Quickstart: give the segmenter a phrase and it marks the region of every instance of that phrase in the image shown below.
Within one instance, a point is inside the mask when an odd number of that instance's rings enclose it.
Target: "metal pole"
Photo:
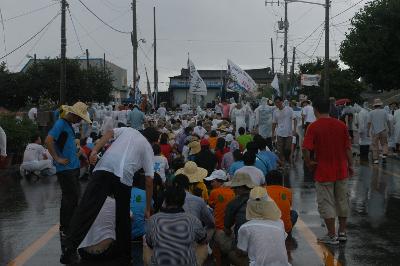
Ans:
[[[295,63],[296,47],[293,47],[293,56],[292,60],[291,73],[291,83],[290,81],[291,88],[291,92],[293,91],[295,83],[295,72],[294,74]]]
[[[329,91],[329,16],[330,0],[326,0],[325,11],[325,67],[324,90],[324,95],[326,98],[329,97],[330,92]]]
[[[103,57],[103,72],[106,73],[106,56],[104,52]]]
[[[285,0],[285,15],[284,42],[284,71],[283,90],[283,94],[282,92],[283,98],[286,98],[287,90],[287,85],[288,59],[288,35],[288,30],[289,26],[288,19],[288,2],[289,1]]]
[[[274,53],[273,44],[273,40],[271,37],[271,50],[272,58],[271,56],[272,62],[272,74],[275,74],[274,63]]]
[[[89,59],[89,51],[90,50],[86,49],[86,64],[87,70],[88,70],[90,66]]]
[[[136,0],[132,0],[132,7],[133,23],[133,27],[131,39],[132,44],[133,48],[133,91],[134,91],[136,87],[137,77],[137,49],[138,45],[137,34],[137,30],[136,11]]]
[[[66,41],[67,43],[66,36],[66,4],[67,6],[66,0],[62,0],[61,3],[61,55],[60,76],[60,96],[59,103],[60,105],[65,104],[66,100]]]
[[[154,100],[154,108],[157,108],[158,104],[158,79],[157,60],[157,48],[156,29],[156,11],[155,7],[153,7],[154,23],[154,95],[155,93]]]

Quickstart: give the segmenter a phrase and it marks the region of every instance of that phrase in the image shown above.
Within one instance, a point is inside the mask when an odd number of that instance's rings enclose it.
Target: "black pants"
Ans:
[[[72,218],[69,231],[67,235],[65,244],[67,248],[76,249],[85,237],[101,209],[108,195],[114,195],[116,202],[116,248],[121,258],[127,261],[130,261],[131,255],[131,244],[130,240],[131,232],[130,207],[130,202],[131,188],[128,186],[121,183],[120,178],[109,172],[105,171],[97,171],[93,173],[82,198]]]
[[[78,204],[80,193],[80,188],[79,179],[80,169],[74,169],[72,170],[68,170],[62,171],[57,173],[58,180],[60,184],[62,195],[60,213],[60,231],[67,232],[69,228],[70,221]]]
[[[371,146],[367,145],[360,145],[360,159],[363,160],[368,161],[369,151],[369,147]]]

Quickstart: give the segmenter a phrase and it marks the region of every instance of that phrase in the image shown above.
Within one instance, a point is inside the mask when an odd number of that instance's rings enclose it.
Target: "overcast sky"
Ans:
[[[181,68],[186,66],[188,52],[197,69],[225,69],[227,57],[243,68],[271,67],[270,37],[274,41],[276,61],[275,68],[282,71],[281,60],[283,56],[283,34],[276,34],[277,23],[284,15],[283,5],[266,6],[264,0],[137,0],[138,38],[147,40],[145,44],[141,43],[138,53],[138,62],[142,91],[145,91],[144,74],[144,66],[148,69],[151,83],[153,79],[153,5],[157,10],[157,47],[160,88],[165,90],[170,76],[179,74]],[[84,56],[83,51],[88,47],[91,57],[102,57],[104,52],[108,60],[128,70],[128,83],[132,81],[132,48],[129,35],[116,32],[106,26],[84,8],[78,0],[69,0],[71,14],[76,28],[76,35],[70,18],[67,12],[67,56],[71,58]],[[44,27],[60,10],[59,0],[1,0],[0,6],[4,20],[5,33],[0,27],[0,57],[5,54],[4,35],[7,51],[10,52]],[[297,46],[296,63],[303,63],[324,55],[324,43],[323,26],[319,27],[311,37],[297,47],[312,32],[324,21],[325,12],[322,6],[299,3],[290,3],[288,11],[289,15],[289,60],[291,61],[293,46]],[[36,53],[38,58],[60,56],[60,15],[50,26],[25,46],[7,57],[8,67],[13,71],[19,71],[28,60],[27,56]],[[97,15],[116,29],[128,32],[132,30],[131,0],[81,0]],[[368,0],[332,0],[331,17],[343,13],[331,20],[330,51],[332,59],[338,59],[339,47],[349,26],[349,20]],[[312,0],[321,3],[325,0]]]

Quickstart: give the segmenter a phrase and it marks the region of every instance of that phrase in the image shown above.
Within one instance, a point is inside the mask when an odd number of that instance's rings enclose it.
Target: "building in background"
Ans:
[[[217,98],[226,99],[232,97],[238,98],[237,93],[225,89],[227,70],[198,70],[198,72],[204,81],[207,87],[207,96],[201,96],[203,97],[201,101],[203,106],[206,106],[210,104]],[[193,97],[189,92],[189,71],[185,68],[181,68],[181,75],[170,77],[170,81],[168,91],[169,102],[171,107],[175,107],[180,105],[185,102],[191,104]],[[245,70],[259,86],[269,85],[273,79],[270,68],[261,68],[259,69],[253,69]]]
[[[104,68],[104,61],[105,63],[105,67],[110,70],[112,75],[113,81],[113,85],[114,89],[112,93],[112,96],[116,102],[121,102],[121,99],[127,98],[129,93],[129,88],[127,85],[127,70],[116,65],[106,60],[105,62],[102,58],[90,58],[89,61],[89,67],[96,67],[101,69]],[[36,61],[37,62],[48,60],[55,60],[53,59],[30,59],[27,63],[21,70],[21,72],[26,72],[29,67]],[[80,66],[82,70],[87,68],[87,59],[67,59],[70,60],[77,60]]]

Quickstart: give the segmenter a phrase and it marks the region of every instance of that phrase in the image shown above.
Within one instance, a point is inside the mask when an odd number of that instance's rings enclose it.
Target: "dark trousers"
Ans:
[[[80,188],[79,179],[80,169],[74,169],[72,170],[68,170],[62,171],[57,173],[58,180],[60,184],[62,195],[60,213],[60,231],[67,232],[69,228],[70,221],[78,204],[80,193]]]
[[[360,159],[362,160],[366,160],[366,161],[368,160],[369,152],[369,145],[360,145]]]
[[[82,198],[72,218],[69,231],[67,235],[65,244],[67,248],[76,249],[85,237],[101,209],[108,195],[114,195],[116,203],[116,248],[119,252],[122,259],[130,262],[131,254],[131,244],[130,240],[131,232],[130,207],[130,202],[131,188],[128,186],[121,183],[120,178],[109,172],[105,171],[96,171],[89,182]]]

